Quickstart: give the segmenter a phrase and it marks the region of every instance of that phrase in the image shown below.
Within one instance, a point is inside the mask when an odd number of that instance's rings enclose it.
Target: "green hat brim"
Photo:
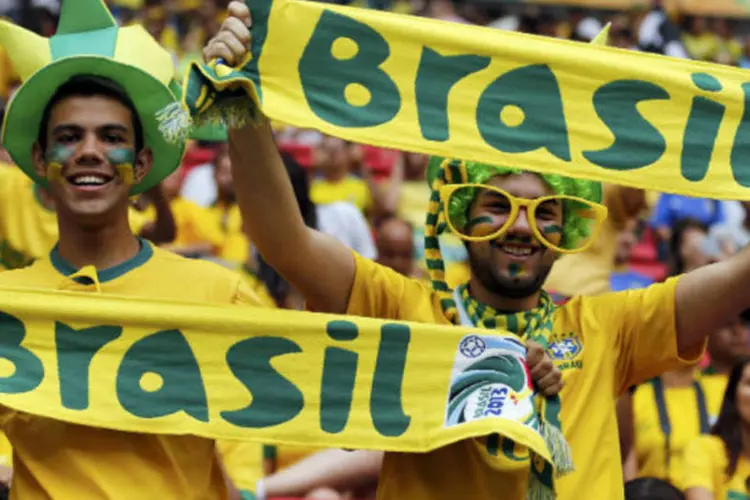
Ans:
[[[141,69],[104,57],[87,55],[62,58],[36,71],[18,90],[7,107],[2,134],[2,143],[16,164],[39,185],[47,187],[47,179],[40,177],[35,171],[32,156],[32,148],[37,139],[45,108],[59,87],[76,75],[91,75],[110,79],[122,86],[133,103],[142,125],[144,145],[153,151],[153,166],[141,182],[132,186],[130,194],[137,195],[153,187],[170,174],[179,166],[185,151],[185,145],[169,143],[159,131],[155,113],[176,100],[167,86]]]

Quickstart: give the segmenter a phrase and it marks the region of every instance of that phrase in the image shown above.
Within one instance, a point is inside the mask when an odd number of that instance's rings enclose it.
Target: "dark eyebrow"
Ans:
[[[492,198],[499,200],[507,200],[507,198],[499,193],[490,189],[486,189],[480,194],[485,197],[493,199]]]
[[[126,134],[131,131],[127,127],[120,124],[106,124],[104,125],[99,127],[99,130],[101,130],[109,132],[121,132]]]
[[[56,125],[52,131],[52,135],[56,135],[63,132],[81,131],[82,127],[74,124],[64,123],[62,124]]]
[[[79,125],[68,123],[63,123],[54,127],[52,133],[57,134],[63,132],[75,131],[78,132],[84,129]],[[127,133],[130,131],[127,127],[120,124],[106,124],[97,128],[101,131],[112,132],[118,132]]]

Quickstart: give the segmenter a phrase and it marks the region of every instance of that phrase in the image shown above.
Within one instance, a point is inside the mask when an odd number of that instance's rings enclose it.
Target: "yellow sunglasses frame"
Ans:
[[[579,253],[585,251],[595,242],[604,221],[608,215],[608,209],[602,205],[582,198],[564,195],[551,195],[533,199],[519,198],[499,188],[483,184],[448,184],[441,187],[440,192],[440,198],[443,203],[443,214],[447,225],[454,234],[462,240],[472,242],[481,242],[495,239],[506,232],[516,221],[521,207],[526,208],[527,212],[533,214],[539,205],[550,200],[574,201],[591,206],[596,224],[588,241],[581,247],[573,250],[567,249],[551,244],[542,234],[537,226],[535,217],[529,217],[529,224],[535,237],[545,246],[557,252],[567,254]],[[506,223],[498,230],[491,234],[483,236],[468,236],[457,231],[451,220],[449,213],[450,209],[448,201],[455,190],[473,188],[494,191],[510,200],[511,210]]]

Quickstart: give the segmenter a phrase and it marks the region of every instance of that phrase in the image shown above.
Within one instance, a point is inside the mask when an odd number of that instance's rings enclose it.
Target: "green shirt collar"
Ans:
[[[106,269],[97,272],[100,283],[111,281],[145,264],[153,256],[153,249],[149,242],[139,237],[140,249],[136,255],[126,261]],[[75,267],[61,257],[58,248],[58,244],[56,244],[50,253],[50,260],[54,268],[60,273],[65,276],[69,276],[79,271]]]

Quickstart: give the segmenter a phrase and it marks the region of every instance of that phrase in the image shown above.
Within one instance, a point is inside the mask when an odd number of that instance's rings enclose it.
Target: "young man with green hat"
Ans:
[[[352,253],[341,244],[304,225],[267,122],[230,131],[230,144],[238,199],[253,243],[265,259],[305,295],[312,311],[509,330],[524,338],[539,334],[547,340],[549,353],[563,374],[561,412],[556,416],[571,447],[575,471],[554,482],[559,500],[590,498],[616,500],[624,498],[614,401],[631,386],[662,373],[697,361],[703,354],[707,333],[750,306],[750,250],[732,259],[641,290],[591,297],[578,297],[557,308],[541,286],[559,254],[582,251],[593,242],[606,215],[599,184],[555,175],[540,175],[501,166],[434,159],[430,175],[432,193],[427,220],[426,253],[433,280],[432,289]],[[524,450],[492,438],[461,442],[426,454],[385,453],[378,498],[416,500],[526,498],[528,478],[540,472]],[[233,1],[230,8],[233,14],[203,52],[207,62],[220,57],[229,67],[244,60],[247,53],[249,12],[245,5]],[[451,291],[443,280],[438,234],[447,228],[466,242],[472,271],[469,282]]]
[[[0,273],[0,285],[135,296],[165,300],[258,305],[257,298],[243,284],[240,276],[211,263],[185,259],[155,247],[133,234],[128,223],[129,198],[156,185],[179,165],[184,148],[166,143],[157,130],[154,112],[176,99],[168,86],[173,76],[171,57],[140,27],[119,28],[101,0],[64,0],[57,33],[48,40],[9,23],[0,23],[0,43],[6,48],[24,82],[8,107],[1,140],[16,164],[33,180],[50,191],[57,211],[59,241],[47,257],[24,269]],[[14,448],[12,498],[32,499],[53,498],[99,499],[172,498],[228,499],[230,487],[213,440],[190,436],[137,434],[73,425],[5,409],[0,409],[0,425]],[[18,320],[6,315],[2,319],[6,328]]]

